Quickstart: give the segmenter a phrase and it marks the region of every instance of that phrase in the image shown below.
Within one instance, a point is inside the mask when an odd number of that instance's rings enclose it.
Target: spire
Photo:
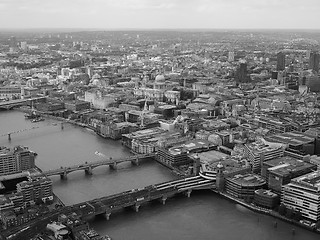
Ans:
[[[143,110],[144,112],[148,111],[147,99],[145,99],[144,109]]]
[[[143,111],[142,111],[140,116],[141,120],[141,122],[140,126],[143,127],[144,127],[144,116],[145,114],[148,110],[147,102],[147,98],[146,97],[144,107]]]

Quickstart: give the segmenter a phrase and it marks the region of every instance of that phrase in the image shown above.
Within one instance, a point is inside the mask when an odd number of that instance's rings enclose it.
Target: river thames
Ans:
[[[181,197],[176,197],[167,201],[166,206],[159,203],[152,203],[142,207],[137,214],[132,210],[125,210],[111,216],[109,222],[101,217],[95,217],[89,224],[101,234],[107,234],[116,240],[172,240],[192,240],[196,239],[205,240],[234,240],[254,240],[259,239],[287,240],[292,239],[311,240],[319,239],[319,235],[270,217],[254,213],[209,191],[191,193],[191,198]],[[46,170],[93,161],[100,160],[104,157],[116,158],[130,155],[129,151],[118,142],[101,138],[91,131],[83,128],[67,124],[61,129],[59,121],[47,120],[42,122],[34,123],[24,119],[23,113],[15,111],[1,111],[0,116],[0,146],[10,146],[23,145],[38,153],[36,163],[42,170]],[[68,175],[68,180],[61,181],[59,176],[52,177],[54,193],[67,205],[77,203],[128,190],[175,179],[175,175],[158,163],[145,161],[138,166],[133,166],[129,163],[119,164],[117,171],[111,170],[105,166],[94,169],[93,175],[88,176],[82,171],[72,173]],[[8,141],[7,132],[21,132],[12,134],[12,141]],[[276,220],[278,224],[278,228],[273,227]],[[295,234],[290,233],[295,229]]]

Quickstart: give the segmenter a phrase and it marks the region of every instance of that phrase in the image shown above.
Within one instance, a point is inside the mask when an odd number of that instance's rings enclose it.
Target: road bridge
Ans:
[[[44,171],[40,173],[31,174],[31,176],[39,176],[44,175],[48,177],[56,175],[60,175],[61,179],[67,179],[67,175],[70,173],[77,171],[84,171],[88,175],[92,175],[93,171],[93,169],[102,166],[108,166],[112,169],[116,170],[119,163],[127,162],[131,162],[134,165],[139,165],[139,162],[143,160],[149,159],[153,159],[155,155],[156,154],[153,153],[149,154],[145,154],[135,155],[127,157],[115,159],[110,158],[94,162],[89,162],[91,163],[85,162],[84,164],[80,164],[67,167],[63,167],[56,169],[45,171]]]

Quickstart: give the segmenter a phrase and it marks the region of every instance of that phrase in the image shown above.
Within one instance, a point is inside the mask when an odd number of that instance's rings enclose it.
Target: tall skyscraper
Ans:
[[[311,52],[310,54],[309,63],[309,69],[312,69],[314,71],[319,72],[319,63],[320,57],[319,53],[315,52]]]
[[[228,54],[228,60],[229,62],[233,62],[234,60],[234,52],[232,51],[231,50]]]
[[[309,50],[307,50],[306,54],[306,58],[309,59],[310,57],[311,51]]]
[[[20,45],[22,50],[27,50],[28,49],[27,42],[24,41],[23,43],[22,41]]]
[[[246,83],[251,81],[249,80],[251,80],[249,75],[248,74],[247,67],[247,63],[245,61],[241,61],[240,64],[240,65],[237,70],[235,78],[236,82],[241,83]]]
[[[9,47],[12,48],[17,48],[18,44],[17,40],[15,36],[11,36],[13,37],[10,37],[9,42]]]
[[[283,52],[279,52],[277,55],[277,71],[283,71],[285,68],[285,54]]]

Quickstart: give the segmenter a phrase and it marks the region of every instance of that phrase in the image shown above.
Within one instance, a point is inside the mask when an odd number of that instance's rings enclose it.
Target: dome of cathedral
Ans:
[[[164,75],[157,75],[155,79],[156,82],[164,82],[165,80],[165,79]]]

